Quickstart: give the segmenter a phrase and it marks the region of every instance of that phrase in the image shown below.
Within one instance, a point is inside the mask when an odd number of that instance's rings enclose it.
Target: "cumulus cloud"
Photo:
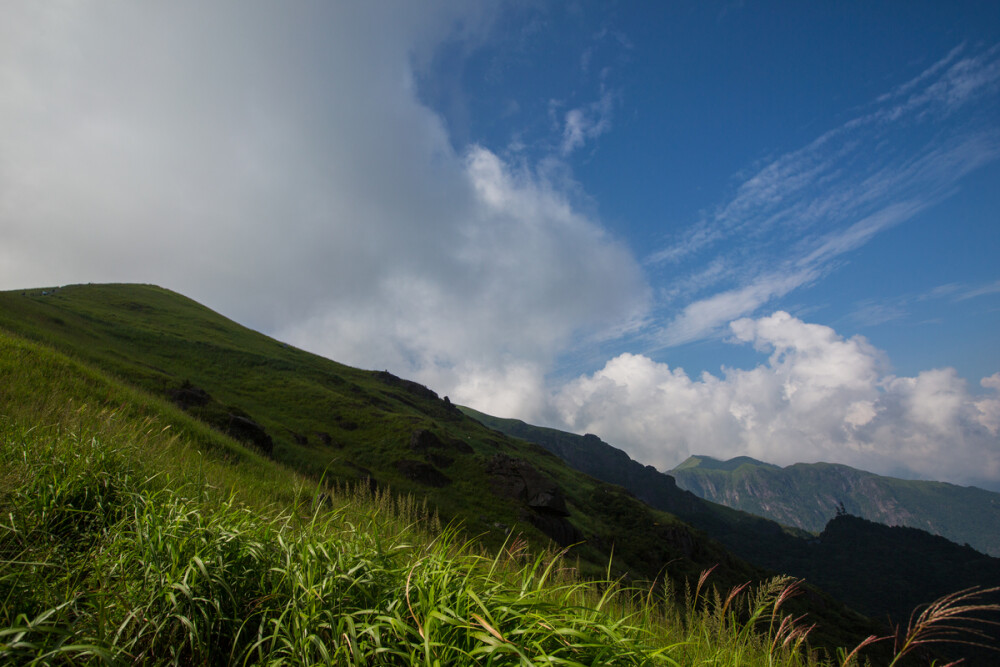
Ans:
[[[486,148],[455,149],[443,120],[419,100],[415,82],[441,42],[462,39],[472,47],[490,31],[493,10],[473,3],[301,3],[292,10],[267,3],[7,3],[0,26],[0,278],[2,288],[89,281],[153,282],[185,293],[245,323],[346,363],[392,370],[427,383],[458,400],[481,404],[483,396],[532,396],[554,356],[579,330],[617,326],[644,308],[646,287],[640,268],[627,250],[572,206],[565,189],[527,165],[512,166]]]
[[[829,327],[804,322],[780,310],[767,318],[735,320],[728,326],[733,344],[749,344],[768,356],[767,361],[749,370],[726,368],[719,377],[706,372],[697,378],[641,355],[623,354],[609,361],[601,370],[570,382],[555,395],[554,403],[562,421],[572,430],[592,432],[630,452],[635,458],[667,470],[694,453],[724,458],[745,455],[784,465],[805,461],[838,462],[881,473],[976,484],[1000,490],[1000,399],[1000,373],[982,380],[986,395],[974,394],[952,368],[928,370],[910,378],[891,375],[886,356],[860,336],[845,339]]]

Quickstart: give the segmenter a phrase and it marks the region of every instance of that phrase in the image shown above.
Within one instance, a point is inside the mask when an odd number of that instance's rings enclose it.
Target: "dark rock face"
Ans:
[[[343,419],[338,418],[336,421],[338,427],[345,431],[353,431],[359,428],[358,424],[354,421]]]
[[[473,454],[474,450],[471,446],[461,440],[453,439],[443,440],[431,431],[424,429],[416,429],[411,435],[409,446],[412,451],[426,454],[432,450],[448,451],[469,454]]]
[[[378,380],[388,385],[402,388],[413,394],[427,399],[438,400],[439,398],[436,392],[419,383],[401,378],[387,371],[379,371],[374,374]]]
[[[569,515],[564,496],[557,485],[524,460],[518,459],[502,454],[497,454],[487,463],[486,470],[491,477],[491,484],[495,494],[523,502],[534,511],[564,517]]]
[[[401,389],[412,396],[418,398],[431,401],[438,407],[440,416],[450,419],[456,419],[461,417],[461,412],[446,396],[443,400],[432,390],[427,387],[416,382],[404,379],[386,371],[378,371],[373,374],[379,381],[388,386]],[[400,400],[412,405],[411,401],[405,399],[397,395]]]
[[[316,432],[317,435],[324,446],[332,446],[333,442],[330,434],[326,432]]]
[[[185,381],[181,387],[172,390],[168,392],[171,400],[181,408],[186,410],[192,407],[199,407],[207,405],[211,401],[211,397],[205,390],[193,385],[189,381]]]
[[[261,425],[249,418],[237,415],[230,414],[228,424],[226,428],[226,433],[235,439],[245,442],[248,442],[262,450],[264,453],[269,454],[273,452],[273,441]]]
[[[523,517],[548,537],[561,546],[570,546],[584,541],[584,537],[580,531],[564,517],[542,512],[525,512]]]
[[[522,502],[529,508],[522,513],[522,519],[528,521],[560,546],[566,546],[583,541],[583,536],[577,528],[566,519],[569,514],[564,496],[557,485],[524,460],[515,458],[502,454],[496,454],[487,464],[486,469],[490,476],[490,483],[495,494]]]
[[[396,462],[396,469],[406,478],[424,485],[440,488],[451,483],[451,479],[442,473],[429,463],[408,459],[403,459]]]
[[[427,455],[427,460],[433,465],[438,468],[447,468],[454,462],[454,458],[441,454],[431,453]]]
[[[446,446],[441,439],[431,431],[424,429],[416,429],[411,435],[409,446],[412,451],[419,452],[426,452],[430,449],[442,449]]]

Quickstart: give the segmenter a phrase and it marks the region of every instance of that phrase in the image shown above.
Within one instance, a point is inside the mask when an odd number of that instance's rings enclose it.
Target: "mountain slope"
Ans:
[[[680,592],[704,570],[715,566],[711,581],[722,589],[768,578],[772,573],[729,552],[716,541],[669,513],[647,506],[619,485],[606,483],[574,469],[542,447],[498,433],[465,414],[427,388],[388,373],[358,370],[296,349],[241,326],[183,296],[149,285],[82,285],[0,293],[0,329],[49,346],[175,404],[187,414],[297,472],[329,485],[362,484],[423,499],[445,522],[454,520],[493,549],[519,533],[539,550],[551,543],[571,545],[569,554],[584,575],[605,577],[612,553],[611,575],[646,581],[671,576]],[[821,624],[811,639],[828,646],[842,646],[879,629],[821,592],[813,590],[790,606]],[[719,524],[721,536],[732,524],[719,516],[742,516],[752,524],[742,534],[761,551],[780,548],[768,522],[716,505],[704,525]],[[674,488],[697,508],[708,504]]]
[[[437,524],[429,508],[411,498],[372,493],[366,486],[335,490],[304,477],[211,428],[175,406],[56,351],[0,330],[0,605],[0,665],[297,665],[534,664],[745,664],[802,666],[801,653],[749,632],[741,622],[706,623],[702,612],[714,604],[706,590],[697,609],[664,605],[645,590],[637,592],[611,582],[586,583],[545,552],[529,558],[515,541],[489,554],[454,530]],[[763,612],[775,607],[775,586]],[[757,591],[747,591],[738,602],[755,598]]]
[[[837,517],[818,538],[801,530],[785,528],[773,521],[707,501],[679,488],[672,477],[632,460],[626,454],[590,434],[582,436],[542,427],[535,427],[518,420],[496,418],[463,407],[466,412],[499,431],[542,445],[571,465],[608,482],[620,484],[650,505],[669,512],[719,540],[736,554],[752,562],[814,582],[852,606],[878,618],[888,617],[905,624],[914,608],[949,593],[972,586],[1000,586],[1000,560],[915,529],[893,529],[852,517]],[[750,459],[731,464],[723,462],[721,468],[746,465]],[[892,594],[886,594],[886,582],[892,582]]]
[[[783,468],[744,457],[723,462],[704,456],[690,458],[669,473],[675,478],[679,487],[703,498],[809,531],[818,533],[834,515],[840,502],[849,514],[887,525],[918,528],[994,556],[1000,556],[1000,494],[973,487],[963,487],[941,482],[905,480],[882,476],[838,464],[821,463],[809,464],[800,463]]]
[[[542,448],[503,436],[482,426],[427,388],[387,373],[358,370],[296,349],[241,326],[184,297],[158,287],[138,285],[82,285],[51,289],[0,293],[0,328],[50,346],[171,401],[194,417],[252,446],[276,461],[314,478],[340,484],[362,482],[427,499],[445,521],[458,518],[470,534],[483,534],[488,544],[500,545],[514,529],[541,547],[551,539],[561,545],[580,543],[572,552],[586,571],[603,574],[613,548],[615,571],[655,579],[668,562],[671,575],[695,579],[700,571],[719,562],[718,581],[723,587],[766,576],[674,517],[645,506],[619,488],[597,481],[569,467]]]

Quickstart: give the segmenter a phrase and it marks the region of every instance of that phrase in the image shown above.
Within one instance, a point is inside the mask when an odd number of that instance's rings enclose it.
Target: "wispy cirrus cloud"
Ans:
[[[865,326],[872,326],[912,318],[915,310],[927,302],[939,302],[943,301],[960,302],[1000,293],[1000,280],[975,284],[951,283],[943,284],[921,293],[911,293],[883,299],[865,299],[857,303],[850,317],[855,323]]]
[[[974,52],[963,43],[912,79],[877,98],[865,112],[826,132],[803,147],[766,162],[740,183],[732,196],[645,259],[647,269],[682,276],[660,293],[666,297],[660,305],[664,323],[652,337],[656,346],[672,346],[718,334],[724,325],[828,274],[844,261],[845,255],[861,247],[881,233],[908,220],[953,194],[965,176],[1000,158],[1000,133],[990,112],[1000,91],[1000,46]]]

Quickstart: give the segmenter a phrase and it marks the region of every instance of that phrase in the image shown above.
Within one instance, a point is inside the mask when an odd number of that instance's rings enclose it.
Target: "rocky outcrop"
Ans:
[[[204,406],[212,400],[210,395],[203,389],[192,384],[186,380],[180,387],[169,391],[168,394],[173,402],[183,409],[187,410],[192,407],[197,407]]]
[[[564,547],[583,542],[585,537],[577,528],[564,517],[537,511],[524,512],[522,517],[556,543]]]
[[[394,392],[392,396],[413,407],[424,410],[433,406],[434,415],[450,420],[454,420],[462,418],[462,412],[446,397],[442,399],[432,390],[425,386],[413,381],[404,379],[386,371],[379,371],[374,373],[374,377],[382,383],[387,386],[403,390],[403,392]],[[423,406],[418,405],[413,399],[424,400]]]
[[[226,428],[226,433],[235,439],[255,446],[267,454],[271,454],[274,446],[272,438],[259,423],[247,417],[231,414]]]
[[[473,448],[463,441],[454,439],[442,439],[433,432],[425,429],[416,429],[411,435],[409,446],[410,450],[416,453],[421,454],[433,465],[439,468],[449,467],[454,461],[454,453],[474,454]]]
[[[195,417],[235,439],[258,448],[267,455],[272,454],[274,447],[273,440],[263,427],[237,406],[223,406],[203,389],[185,380],[181,386],[168,391],[167,394],[174,403]],[[291,432],[293,438],[301,444],[305,444],[297,433]]]
[[[428,486],[439,488],[450,484],[452,480],[438,470],[432,465],[426,462],[407,459],[403,459],[396,462],[396,467],[400,474],[412,481]]]
[[[565,499],[557,485],[524,460],[514,458],[504,454],[497,454],[487,463],[486,470],[490,477],[491,486],[495,494],[521,501],[533,510],[558,516],[568,516],[569,512],[566,506]]]
[[[526,461],[503,454],[497,454],[488,461],[486,467],[492,489],[496,495],[516,500],[524,504],[526,508],[521,517],[536,527],[544,534],[560,545],[565,546],[582,541],[583,537],[579,530],[567,520],[569,513],[563,493],[556,484]]]
[[[473,454],[474,450],[470,445],[461,440],[450,438],[444,440],[428,429],[416,429],[411,435],[409,446],[411,451],[431,457],[447,458],[446,454],[452,453]]]

